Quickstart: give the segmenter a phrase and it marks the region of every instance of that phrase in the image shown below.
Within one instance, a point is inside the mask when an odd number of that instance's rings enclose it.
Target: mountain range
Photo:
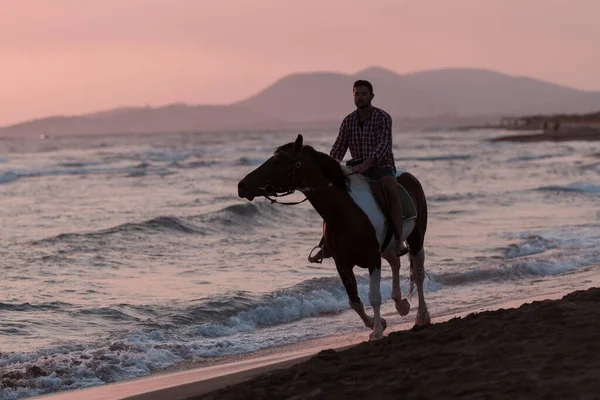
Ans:
[[[229,105],[200,105],[174,104],[158,107],[127,107],[76,116],[55,116],[38,119],[0,128],[1,136],[150,133],[272,129],[302,129],[318,127],[337,127],[344,116],[353,110],[352,85],[356,79],[367,79],[373,83],[375,96],[373,104],[386,110],[394,119],[394,125],[454,125],[493,122],[503,116],[517,116],[527,114],[584,113],[600,110],[600,92],[584,91],[526,77],[512,76],[483,69],[443,69],[401,74],[379,67],[372,67],[353,74],[326,72],[298,73],[286,76],[252,96]]]

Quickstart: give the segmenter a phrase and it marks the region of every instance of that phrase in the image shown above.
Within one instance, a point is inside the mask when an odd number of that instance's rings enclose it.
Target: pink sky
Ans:
[[[284,75],[302,71],[336,71],[351,73],[370,66],[382,66],[400,73],[448,67],[469,67],[486,68],[514,75],[525,75],[588,90],[600,90],[600,0],[276,0],[7,0],[0,4],[0,125],[56,114],[74,114],[128,105],[163,105],[168,103],[219,104],[235,101],[251,95]]]

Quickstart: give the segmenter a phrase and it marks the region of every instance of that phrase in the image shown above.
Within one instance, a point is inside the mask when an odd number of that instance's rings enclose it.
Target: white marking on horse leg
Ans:
[[[399,280],[399,273],[401,265],[400,260],[395,254],[390,251],[385,251],[384,257],[389,264],[391,268],[392,272],[392,298],[395,302],[397,297],[399,299],[401,298],[401,294]]]
[[[382,300],[380,289],[381,273],[381,268],[375,268],[370,274],[369,300],[374,311],[374,322],[373,331],[370,336],[370,340],[375,340],[379,339],[383,337],[383,326],[380,311]]]
[[[425,274],[424,264],[425,256],[422,248],[417,255],[411,255],[411,265],[414,270],[413,273],[415,277],[418,293],[419,302],[417,315],[415,325],[422,326],[430,324],[430,317],[425,300],[423,286]]]
[[[401,262],[400,258],[396,256],[395,252],[391,250],[386,250],[382,256],[386,259],[390,266],[392,271],[392,293],[391,297],[395,303],[395,307],[400,316],[404,316],[408,314],[410,310],[410,304],[407,299],[403,299],[400,286],[400,280],[399,273],[401,266]]]

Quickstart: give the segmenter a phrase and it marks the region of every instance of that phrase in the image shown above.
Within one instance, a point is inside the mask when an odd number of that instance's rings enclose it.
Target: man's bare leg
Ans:
[[[396,237],[396,254],[400,256],[407,253],[407,249],[402,240],[403,228],[403,211],[401,203],[399,199],[396,179],[392,176],[382,176],[379,180],[382,184],[386,193],[390,206],[390,210],[392,221],[395,225]]]

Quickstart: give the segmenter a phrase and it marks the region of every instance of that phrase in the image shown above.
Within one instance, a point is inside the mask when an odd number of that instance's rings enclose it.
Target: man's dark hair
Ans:
[[[369,90],[372,95],[373,93],[373,87],[371,83],[369,81],[365,80],[358,80],[354,82],[353,89],[362,86],[366,86]]]

